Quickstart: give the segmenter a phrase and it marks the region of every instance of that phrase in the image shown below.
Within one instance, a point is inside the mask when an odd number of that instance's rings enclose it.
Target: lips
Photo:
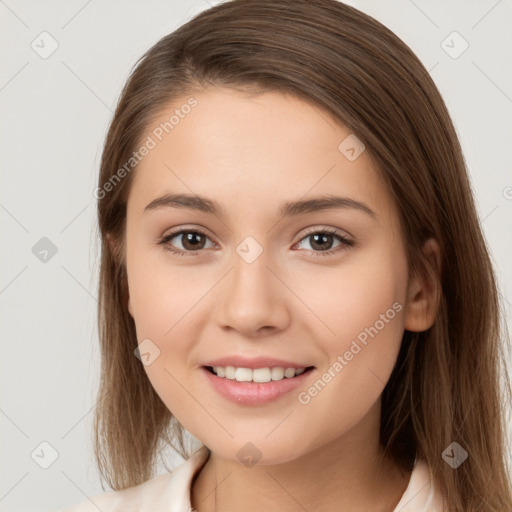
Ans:
[[[316,368],[305,361],[289,360],[267,356],[251,358],[240,356],[224,356],[224,357],[208,361],[201,367],[201,373],[209,384],[222,396],[239,405],[261,406],[283,397],[311,378],[316,373]]]
[[[220,395],[229,400],[239,405],[254,406],[262,406],[287,395],[314,377],[316,369],[311,366],[301,373],[292,377],[279,380],[271,380],[263,383],[239,381],[235,379],[224,378],[217,376],[209,367],[203,366],[200,370],[207,383]]]

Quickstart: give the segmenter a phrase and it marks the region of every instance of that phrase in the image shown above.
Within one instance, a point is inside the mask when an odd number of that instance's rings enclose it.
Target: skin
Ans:
[[[148,337],[160,350],[159,358],[144,368],[155,390],[181,425],[213,451],[192,485],[191,504],[197,512],[282,510],[335,511],[392,511],[408,485],[410,474],[404,473],[383,455],[379,442],[381,394],[395,364],[404,330],[421,331],[430,328],[435,318],[435,285],[424,278],[410,276],[396,207],[367,151],[351,162],[337,148],[351,132],[326,112],[302,100],[276,92],[252,95],[225,88],[210,88],[194,94],[199,104],[137,165],[127,204],[126,257],[129,293],[128,308],[135,322],[139,343]],[[219,395],[210,385],[200,369],[208,360],[230,354],[252,357],[266,355],[316,366],[304,385],[273,402],[255,407],[236,404]],[[298,392],[306,390],[347,351],[358,334],[375,323],[396,302],[403,307],[353,359],[307,404],[298,402]],[[330,194],[339,195],[365,203],[375,214],[375,218],[357,209],[329,209],[278,220],[277,211],[283,202]],[[167,192],[197,194],[218,201],[226,211],[226,218],[192,210],[165,207],[143,213],[147,204]],[[203,248],[194,251],[181,234],[166,243],[193,255],[177,256],[158,243],[162,237],[181,227],[206,231]],[[235,250],[248,235],[254,238],[264,251],[252,264],[247,263]],[[250,468],[241,463],[236,453],[249,441],[261,451],[260,461]],[[333,236],[324,249],[318,247],[311,235],[331,228],[356,243],[350,247]],[[164,108],[149,126],[145,137],[190,97],[185,96]],[[438,247],[432,241],[424,249],[435,255]],[[330,249],[336,252],[325,257],[319,253]]]

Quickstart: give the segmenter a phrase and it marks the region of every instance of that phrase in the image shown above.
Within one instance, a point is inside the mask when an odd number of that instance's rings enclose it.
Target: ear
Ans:
[[[106,236],[106,241],[110,252],[115,261],[119,263],[120,259],[120,250],[118,241],[117,241],[112,233],[107,233]]]
[[[409,286],[404,328],[409,331],[420,332],[427,330],[433,325],[437,314],[441,295],[441,258],[439,244],[435,239],[431,238],[424,243],[422,250],[428,263],[429,269],[426,275],[417,275],[411,278]]]
[[[131,305],[129,291],[128,286],[127,288],[127,297],[128,295],[127,302],[127,306],[129,313],[132,318],[134,318],[134,317]]]
[[[119,243],[111,233],[106,233],[106,240],[113,258],[119,264],[124,264],[121,261],[121,252],[122,250]],[[129,289],[126,282],[123,287],[125,289],[125,293],[127,298],[127,308],[133,319],[133,314],[130,300]]]

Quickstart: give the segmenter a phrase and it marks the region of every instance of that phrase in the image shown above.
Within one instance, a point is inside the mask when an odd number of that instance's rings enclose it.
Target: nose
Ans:
[[[215,299],[218,303],[217,320],[219,327],[225,330],[231,329],[237,331],[245,337],[252,338],[286,329],[290,320],[290,315],[288,304],[290,297],[289,291],[276,271],[270,267],[270,263],[264,252],[254,261],[250,264],[236,253],[233,258],[233,266],[220,284]]]

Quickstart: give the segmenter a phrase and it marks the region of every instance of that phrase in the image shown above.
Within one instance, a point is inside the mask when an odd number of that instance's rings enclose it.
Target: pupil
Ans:
[[[332,235],[326,234],[315,234],[317,235],[313,235],[314,243],[312,244],[313,248],[316,244],[318,247],[316,248],[325,249],[329,248],[329,247],[325,247],[326,243],[329,246],[332,238]],[[320,238],[323,242],[317,242]]]
[[[189,248],[195,249],[200,248],[204,245],[204,239],[202,245],[200,240],[197,239],[202,237],[202,235],[198,233],[187,233],[185,237],[185,241],[184,246],[186,248],[188,243],[190,246]]]

